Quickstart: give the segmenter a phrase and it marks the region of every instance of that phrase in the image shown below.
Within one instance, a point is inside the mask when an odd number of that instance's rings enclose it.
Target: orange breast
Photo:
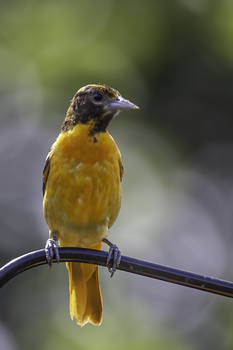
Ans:
[[[121,203],[121,188],[120,184],[121,164],[120,153],[113,139],[108,132],[100,133],[97,137],[97,142],[93,142],[93,137],[89,137],[89,126],[81,124],[75,126],[72,130],[60,134],[52,148],[49,172],[44,199],[44,211],[46,220],[51,231],[57,232],[59,236],[61,245],[80,246],[91,246],[100,242],[103,238],[107,236],[108,229],[114,222],[119,212]]]

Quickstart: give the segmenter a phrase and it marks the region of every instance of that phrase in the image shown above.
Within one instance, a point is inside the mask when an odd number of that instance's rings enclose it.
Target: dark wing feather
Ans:
[[[120,181],[122,181],[123,175],[124,174],[124,170],[121,159],[119,159],[119,163],[120,177]]]
[[[46,158],[44,167],[43,172],[43,197],[45,193],[46,185],[49,173],[50,167],[50,153],[49,153]]]

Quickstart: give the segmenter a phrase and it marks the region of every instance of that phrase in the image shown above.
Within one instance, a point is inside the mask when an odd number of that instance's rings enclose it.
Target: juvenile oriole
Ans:
[[[50,263],[54,253],[59,254],[54,249],[54,242],[64,247],[82,247],[102,250],[102,241],[111,243],[106,239],[109,229],[117,218],[121,204],[121,182],[123,175],[123,170],[120,152],[114,140],[107,131],[108,124],[120,110],[129,109],[137,109],[138,107],[121,96],[119,92],[105,85],[88,85],[78,90],[73,98],[61,128],[61,132],[52,146],[46,159],[43,175],[43,192],[44,196],[43,205],[44,215],[50,231],[46,247],[47,257]],[[76,318],[77,323],[82,326],[89,322],[96,325],[100,325],[102,321],[102,298],[99,284],[98,267],[90,264],[67,262],[69,276],[70,310],[71,319]]]

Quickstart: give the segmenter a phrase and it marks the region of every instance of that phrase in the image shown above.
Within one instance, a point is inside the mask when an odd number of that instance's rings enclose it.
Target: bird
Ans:
[[[59,260],[58,246],[65,247],[76,247],[102,250],[102,242],[107,243],[110,247],[107,264],[108,266],[111,256],[116,256],[113,265],[109,270],[112,276],[120,262],[121,253],[118,248],[107,239],[109,230],[117,218],[121,205],[121,183],[123,175],[123,168],[120,152],[113,138],[107,130],[110,121],[122,110],[139,109],[136,105],[122,97],[118,91],[103,84],[90,84],[79,89],[74,96],[68,109],[59,135],[51,147],[45,162],[43,173],[43,213],[49,229],[49,237],[45,247],[47,260],[51,266],[54,255]],[[99,326],[102,322],[102,297],[99,283],[98,266],[89,264],[74,262],[66,262],[69,278],[69,289],[70,299],[69,303],[71,320],[75,318],[78,325],[83,326],[88,322]]]

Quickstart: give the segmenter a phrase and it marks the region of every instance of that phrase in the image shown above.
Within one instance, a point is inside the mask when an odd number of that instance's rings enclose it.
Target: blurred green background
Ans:
[[[41,0],[1,1],[0,20],[0,98],[1,105],[0,152],[0,253],[1,265],[20,255],[43,247],[49,234],[42,213],[41,176],[45,157],[59,130],[70,101],[80,87],[89,83],[105,83],[120,91],[123,96],[141,107],[138,112],[124,112],[110,124],[110,131],[121,150],[125,172],[123,184],[123,199],[121,213],[109,236],[120,248],[123,254],[224,279],[233,280],[233,161],[233,2],[229,0],[123,0],[69,0],[65,1]],[[104,304],[104,319],[101,327],[87,326],[80,328],[69,319],[68,302],[68,278],[65,264],[55,265],[51,274],[47,265],[30,270],[15,278],[1,290],[0,305],[0,348],[5,350],[94,349],[190,349],[233,349],[233,302],[225,298],[158,281],[119,272],[111,280],[106,269],[99,268]]]

